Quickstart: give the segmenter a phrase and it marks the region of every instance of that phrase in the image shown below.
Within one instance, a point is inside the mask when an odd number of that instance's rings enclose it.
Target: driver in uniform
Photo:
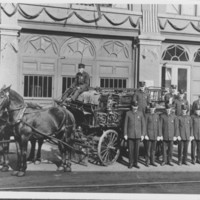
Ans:
[[[78,65],[79,71],[76,75],[75,80],[70,88],[65,91],[62,97],[62,100],[60,101],[75,101],[81,93],[82,93],[89,90],[90,80],[89,74],[83,69],[85,69],[85,65],[81,63]]]

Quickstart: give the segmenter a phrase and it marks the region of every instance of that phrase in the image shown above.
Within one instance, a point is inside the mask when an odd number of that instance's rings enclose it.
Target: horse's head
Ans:
[[[0,112],[4,111],[5,109],[6,108],[7,108],[9,104],[9,100],[10,88],[11,86],[6,87],[5,85],[1,88],[0,93]]]

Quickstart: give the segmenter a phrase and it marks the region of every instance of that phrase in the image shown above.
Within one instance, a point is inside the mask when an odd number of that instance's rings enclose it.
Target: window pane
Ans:
[[[75,80],[75,77],[63,77],[62,80],[62,93],[64,93],[67,89],[71,87],[71,86]]]
[[[110,87],[113,88],[113,81],[115,80],[111,79],[110,80]]]
[[[63,77],[62,82],[62,93],[64,93],[66,89],[66,84],[67,78],[65,77]]]
[[[105,87],[108,88],[109,87],[108,80],[107,78],[105,81]]]
[[[101,78],[100,81],[100,87],[105,88],[126,88],[126,81],[127,81],[126,79],[116,78]]]
[[[119,80],[119,84],[118,87],[121,88],[122,88],[122,80]]]
[[[101,79],[100,82],[100,87],[103,87],[104,89],[104,79]]]
[[[182,68],[178,69],[178,90],[182,89],[186,91],[187,91],[187,69],[180,69]]]
[[[52,77],[45,76],[27,75],[25,76],[24,77],[24,97],[52,97]]]
[[[126,88],[126,80],[123,80],[123,88]]]
[[[24,96],[27,97],[28,95],[28,90],[29,92],[28,88],[29,90],[29,85],[27,84],[29,84],[28,80],[28,76],[24,76]]]
[[[163,67],[162,70],[162,87],[170,88],[172,80],[172,72],[171,68],[169,68]]]

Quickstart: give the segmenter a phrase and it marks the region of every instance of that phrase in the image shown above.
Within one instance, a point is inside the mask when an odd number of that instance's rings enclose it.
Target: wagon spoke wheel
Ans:
[[[111,165],[113,163],[118,159],[120,152],[118,141],[118,133],[116,131],[112,130],[108,130],[103,133],[103,134],[100,138],[98,145],[98,155],[100,160],[103,165],[108,166],[106,165]]]

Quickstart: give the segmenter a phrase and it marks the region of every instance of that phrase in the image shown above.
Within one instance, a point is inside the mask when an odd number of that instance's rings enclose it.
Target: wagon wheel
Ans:
[[[114,130],[108,130],[103,133],[103,134],[100,138],[98,145],[98,156],[102,164],[106,166],[111,164],[115,162],[118,159],[120,152],[118,141],[118,133]]]

